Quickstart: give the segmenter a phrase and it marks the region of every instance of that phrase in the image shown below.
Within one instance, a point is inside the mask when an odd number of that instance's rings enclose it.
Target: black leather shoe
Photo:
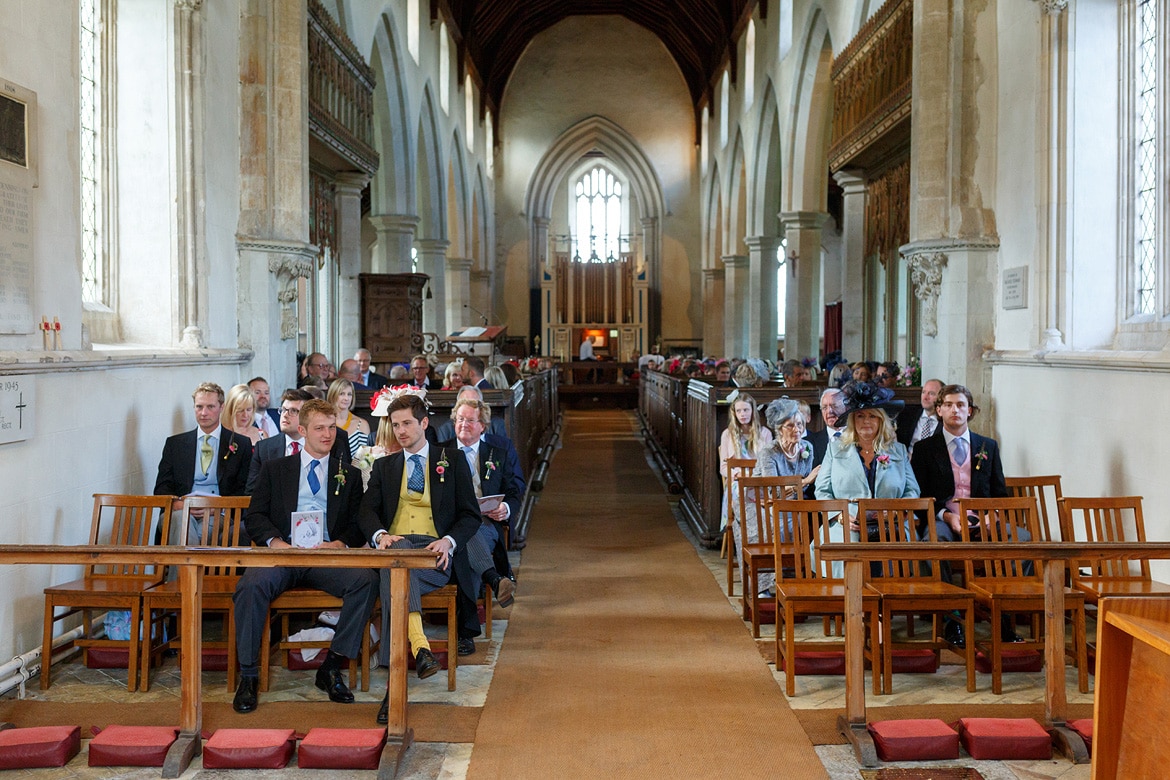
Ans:
[[[476,651],[476,644],[473,638],[459,638],[457,646],[457,650],[458,656],[468,656],[474,654]]]
[[[376,717],[376,722],[381,725],[385,725],[388,724],[388,695],[383,698],[383,699]]]
[[[430,650],[426,648],[420,648],[415,657],[417,677],[420,679],[424,679],[437,673],[441,667],[440,663],[434,656]]]
[[[1006,643],[1021,643],[1025,641],[1023,637],[1018,634],[1014,629],[1014,619],[1005,616],[1001,618],[1001,642]]]
[[[962,649],[966,647],[965,631],[962,625],[957,622],[949,619],[945,624],[944,629],[944,637],[945,641],[954,646]]]
[[[502,608],[506,608],[512,605],[514,601],[514,595],[516,587],[515,583],[511,578],[505,577],[500,577],[492,584],[492,588],[495,592],[498,605]]]
[[[317,670],[316,677],[316,687],[328,693],[330,700],[337,703],[354,703],[354,697],[343,680],[341,670],[337,668],[327,669],[323,667]]]
[[[258,699],[257,695],[258,687],[258,677],[245,677],[240,678],[233,702],[233,709],[239,713],[249,713],[255,711],[258,705]]]

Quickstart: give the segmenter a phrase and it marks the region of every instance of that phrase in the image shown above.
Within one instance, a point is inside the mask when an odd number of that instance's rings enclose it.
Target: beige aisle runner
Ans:
[[[477,732],[468,777],[483,780],[539,778],[827,778],[810,742],[756,650],[752,639],[675,521],[662,486],[650,469],[627,412],[567,412],[561,452],[557,454],[531,525],[519,590]]]

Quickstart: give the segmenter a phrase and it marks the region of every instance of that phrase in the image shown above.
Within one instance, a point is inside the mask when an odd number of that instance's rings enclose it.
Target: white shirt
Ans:
[[[278,425],[274,422],[271,416],[265,411],[255,413],[254,423],[265,435],[265,437],[272,437],[277,435],[281,432]]]
[[[590,360],[594,358],[594,351],[592,342],[586,339],[581,342],[579,350],[579,360]]]
[[[303,438],[294,438],[286,435],[286,441],[285,456],[294,454],[292,446],[295,441],[299,446],[299,452],[304,452],[304,442]]]

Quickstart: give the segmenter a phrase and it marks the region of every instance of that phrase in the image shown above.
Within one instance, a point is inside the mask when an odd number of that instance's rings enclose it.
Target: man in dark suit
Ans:
[[[939,422],[935,408],[935,402],[943,384],[939,379],[929,379],[921,386],[920,407],[908,403],[896,420],[896,439],[905,446],[912,456],[915,445],[920,441],[931,437],[939,426]]]
[[[812,444],[812,468],[817,468],[825,459],[825,454],[828,450],[828,444],[831,440],[838,439],[845,430],[844,426],[838,427],[838,422],[845,411],[845,401],[841,397],[841,389],[830,387],[820,394],[820,419],[825,421],[825,427],[819,430],[815,430],[806,436],[808,443]],[[810,484],[805,489],[805,496],[810,502],[814,498],[815,484]]]
[[[475,355],[464,358],[461,369],[463,377],[464,385],[474,387],[481,390],[493,389],[493,385],[484,378],[484,373],[486,369],[484,361]]]
[[[411,359],[410,366],[411,378],[410,383],[416,387],[431,390],[438,390],[442,389],[442,380],[434,379],[430,379],[430,364],[426,357],[422,355],[416,355]]]
[[[372,389],[361,381],[362,377],[360,370],[360,365],[358,361],[354,359],[347,359],[342,362],[338,372],[338,377],[348,380],[353,386],[354,391],[368,391]]]
[[[469,582],[476,591],[482,583],[494,592],[501,607],[510,606],[514,598],[515,584],[503,539],[503,526],[508,526],[512,516],[518,515],[525,488],[515,450],[510,444],[484,435],[491,418],[491,408],[481,401],[464,399],[458,401],[451,414],[455,427],[455,439],[444,444],[459,449],[467,459],[477,497],[503,495],[502,501],[492,509],[480,509],[483,521],[475,535],[464,548],[464,553],[455,555],[455,570],[460,582]],[[481,630],[475,599],[466,596],[462,587],[457,602],[459,629],[458,651],[460,655],[469,655],[475,652],[474,638]]]
[[[935,518],[920,518],[919,537],[928,538],[925,522],[934,522],[939,542],[962,541],[962,524],[969,522],[957,513],[956,499],[1006,497],[1008,493],[1004,477],[998,443],[994,440],[969,431],[969,422],[978,411],[970,391],[963,385],[948,385],[941,388],[934,404],[941,424],[932,436],[917,443],[910,463],[919,484],[921,498],[933,498],[936,511]],[[947,621],[945,635],[947,640],[959,646],[966,644],[961,627],[955,620]],[[1006,618],[1002,629],[1004,641],[1020,641]],[[948,582],[952,579],[949,562],[942,561],[939,566],[942,579]],[[971,535],[978,540],[980,528],[976,526],[970,529]],[[1019,540],[1026,541],[1031,538],[1021,531]]]
[[[433,675],[440,669],[422,629],[421,596],[448,583],[452,573],[451,556],[477,533],[481,520],[470,471],[464,456],[457,450],[430,445],[425,435],[428,419],[425,402],[416,395],[403,393],[389,404],[388,413],[393,432],[403,450],[375,461],[359,515],[359,523],[365,536],[377,549],[400,548],[428,549],[437,555],[436,567],[432,569],[411,569],[411,585],[408,604],[408,636],[419,679]],[[388,713],[388,700],[384,698],[377,722],[385,724]],[[387,604],[384,600],[384,621]]]
[[[164,445],[153,493],[159,495],[185,496],[190,495],[244,496],[252,453],[251,439],[224,428],[220,425],[224,394],[219,384],[201,383],[193,393],[197,429],[169,437]],[[201,518],[195,516],[190,535],[197,538]],[[174,509],[180,509],[177,501]]]
[[[293,547],[292,512],[323,512],[322,540],[313,546],[319,548],[365,547],[365,539],[356,521],[362,493],[362,479],[359,471],[331,454],[337,430],[335,408],[324,400],[305,401],[299,413],[299,428],[305,446],[298,454],[267,461],[261,470],[244,524],[257,544],[275,548]],[[327,693],[331,701],[350,704],[355,700],[342,678],[341,670],[360,653],[362,636],[377,597],[378,576],[375,570],[297,567],[248,568],[239,580],[233,597],[237,654],[242,674],[232,707],[243,714],[257,708],[258,657],[263,633],[268,627],[266,618],[271,601],[288,589],[302,585],[322,590],[342,599],[341,611],[328,654],[316,674],[316,686]]]
[[[302,389],[288,389],[282,394],[280,410],[280,434],[268,439],[261,440],[254,449],[245,487],[245,495],[252,495],[262,467],[266,461],[301,453],[304,446],[304,437],[299,431],[299,413],[305,402],[314,399],[310,393]],[[350,462],[349,436],[344,429],[338,428],[333,445],[332,454],[345,463]]]
[[[432,429],[428,429],[428,438],[436,442],[447,442],[455,439],[455,428],[453,419],[448,419],[433,429],[435,436],[429,436]],[[487,429],[487,433],[500,438],[507,439],[508,435],[504,421],[499,417],[493,417]],[[457,393],[457,401],[466,400],[483,401],[483,393],[475,387],[469,386],[464,386]],[[523,482],[523,474],[518,475]]]
[[[376,392],[389,384],[389,378],[375,372],[371,368],[372,355],[367,348],[359,348],[354,355],[354,360],[358,361],[361,378],[361,383],[365,385],[371,390]]]

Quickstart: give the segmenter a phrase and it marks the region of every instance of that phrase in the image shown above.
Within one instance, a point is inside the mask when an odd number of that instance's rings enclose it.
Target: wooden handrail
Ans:
[[[1084,742],[1065,726],[1067,708],[1064,647],[1065,593],[1066,562],[1108,559],[1170,559],[1170,542],[1060,542],[1017,542],[1009,545],[985,543],[917,543],[897,546],[897,558],[918,560],[1026,559],[1041,560],[1045,599],[1045,723],[1054,730],[1063,750],[1077,761],[1086,755]],[[822,544],[820,554],[830,560],[841,560],[845,565],[846,707],[846,714],[839,722],[839,728],[852,742],[859,762],[867,766],[876,765],[876,754],[866,728],[864,673],[864,636],[862,596],[868,563],[890,558],[889,545],[860,542]]]
[[[170,779],[181,775],[201,749],[202,586],[204,566],[250,567],[305,566],[336,568],[386,568],[390,570],[391,613],[390,620],[392,641],[387,687],[389,701],[388,750],[397,751],[398,762],[413,740],[407,725],[407,668],[406,649],[409,570],[434,567],[437,555],[427,550],[322,549],[204,548],[178,546],[111,546],[98,548],[87,545],[0,545],[0,564],[64,564],[149,563],[178,567],[182,597],[181,616],[182,627],[180,721],[180,735],[169,751],[162,776]],[[48,647],[42,663],[50,663]]]

